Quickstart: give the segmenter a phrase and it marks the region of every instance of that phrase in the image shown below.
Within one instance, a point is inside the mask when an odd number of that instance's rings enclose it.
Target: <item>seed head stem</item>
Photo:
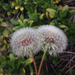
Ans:
[[[44,61],[44,58],[46,54],[48,46],[47,47],[43,55],[39,68],[38,73],[38,75],[40,75],[40,73],[43,61]]]
[[[37,70],[37,69],[34,57],[33,56],[32,54],[31,57],[32,57],[35,70],[36,75],[38,75]]]

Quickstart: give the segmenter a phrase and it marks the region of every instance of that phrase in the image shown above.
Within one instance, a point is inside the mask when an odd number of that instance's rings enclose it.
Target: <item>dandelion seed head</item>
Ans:
[[[35,29],[30,28],[26,27],[28,28],[22,28],[13,33],[13,35],[11,37],[10,42],[10,46],[12,50],[13,53],[18,56],[26,56],[27,57],[31,54],[37,54],[40,50],[40,45],[41,47],[40,42],[38,38],[37,33]]]
[[[51,51],[48,51],[50,55],[54,54],[55,55],[57,53],[62,53],[64,49],[65,50],[67,46],[67,40],[66,36],[62,30],[55,26],[49,25],[42,25],[44,26],[40,26],[38,29],[38,33],[40,34],[40,39],[43,38],[42,44],[46,44],[44,45],[48,44],[49,46],[47,47],[51,49],[48,49]]]

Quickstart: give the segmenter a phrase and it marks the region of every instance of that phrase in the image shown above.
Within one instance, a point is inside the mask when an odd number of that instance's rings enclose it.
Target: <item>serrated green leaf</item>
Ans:
[[[68,5],[65,5],[62,10],[62,12],[67,11],[68,11],[69,7]]]
[[[66,28],[68,26],[64,25],[61,25],[58,27],[62,28]]]
[[[24,18],[23,14],[21,14],[20,19],[23,23]]]
[[[71,27],[73,31],[74,30],[75,32],[75,23],[67,19],[63,20],[62,19],[62,23]]]
[[[15,61],[16,58],[15,57],[13,54],[10,54],[9,57],[11,61]]]
[[[55,24],[52,20],[49,25],[55,25]]]
[[[18,22],[12,19],[10,20],[14,25],[18,25]]]
[[[19,19],[18,18],[18,23],[22,26],[23,26],[23,22]]]
[[[30,74],[33,75],[34,72],[32,67],[31,64],[29,64]]]
[[[38,16],[37,10],[35,10],[33,14],[28,14],[29,18],[29,20],[35,20],[36,21],[37,20],[37,16]]]
[[[4,73],[7,74],[9,74],[7,75],[11,74],[11,72],[15,69],[11,68],[9,69]]]
[[[23,21],[24,23],[28,21],[28,19],[24,19]]]
[[[32,2],[35,4],[37,4],[37,2]]]
[[[7,23],[3,22],[2,22],[1,26],[3,27],[7,27],[8,26]]]
[[[13,27],[14,32],[15,31],[19,29],[25,27],[23,26],[19,25],[21,26],[17,26]]]
[[[34,21],[32,20],[31,20],[27,23],[31,24],[29,26],[31,27]]]
[[[16,31],[17,30],[19,26],[16,26],[12,28],[14,29],[12,30]]]
[[[40,19],[44,19],[43,18],[45,14],[44,13],[40,15]]]
[[[54,17],[56,17],[57,13],[57,11],[53,9],[49,8],[47,8],[46,11],[47,11]]]
[[[8,63],[11,67],[15,67],[15,65],[14,61],[9,60]]]
[[[69,30],[67,26],[64,30],[64,32],[67,32]]]
[[[7,62],[2,62],[1,66],[0,64],[0,69],[6,66]]]
[[[55,25],[57,22],[57,20],[55,19],[51,21],[49,25]]]
[[[2,62],[6,61],[6,58],[4,57],[0,57],[0,62]]]
[[[69,13],[67,15],[68,19],[69,18],[73,15],[75,14],[75,10],[73,10],[69,11]]]
[[[62,10],[63,19],[65,16],[66,18],[67,13],[69,9],[69,6],[67,5],[65,5]]]
[[[8,32],[9,34],[8,30],[4,30],[3,33],[4,36],[7,37],[8,37]]]
[[[26,73],[25,68],[22,68],[23,72]]]
[[[59,10],[59,14],[58,12],[59,16],[58,20],[59,19],[62,19],[63,18],[63,14],[61,10]]]
[[[0,48],[1,52],[2,51],[6,49],[6,45],[4,45],[4,46]]]
[[[24,64],[25,62],[25,66],[26,66],[33,62],[33,60],[31,56],[29,59],[25,60]]]
[[[30,20],[34,20],[34,18],[32,14],[28,14],[28,15],[30,19]]]
[[[20,69],[19,74],[20,75],[25,75],[24,71],[22,70],[24,69]]]

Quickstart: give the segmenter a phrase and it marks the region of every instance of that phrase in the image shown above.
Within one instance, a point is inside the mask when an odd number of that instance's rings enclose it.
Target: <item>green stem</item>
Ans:
[[[35,70],[36,75],[38,75],[37,70],[37,69],[34,57],[32,56],[34,55],[31,55],[32,57]]]
[[[38,73],[38,75],[40,75],[40,71],[41,71],[42,64],[44,60],[45,54],[46,56],[47,49],[46,49],[43,55],[39,68]]]

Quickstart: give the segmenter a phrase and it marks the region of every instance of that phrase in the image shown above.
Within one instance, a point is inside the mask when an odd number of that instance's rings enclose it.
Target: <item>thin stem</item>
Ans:
[[[46,54],[47,50],[47,47],[43,55],[39,68],[38,73],[38,75],[40,75],[40,73],[43,61],[44,61],[44,58]]]
[[[36,75],[38,75],[37,70],[37,69],[34,57],[33,56],[31,51],[30,49],[30,54],[33,60],[33,62],[35,70]]]
[[[31,55],[32,57],[35,70],[36,75],[38,75],[37,70],[37,69],[34,57],[32,56],[34,55]]]

